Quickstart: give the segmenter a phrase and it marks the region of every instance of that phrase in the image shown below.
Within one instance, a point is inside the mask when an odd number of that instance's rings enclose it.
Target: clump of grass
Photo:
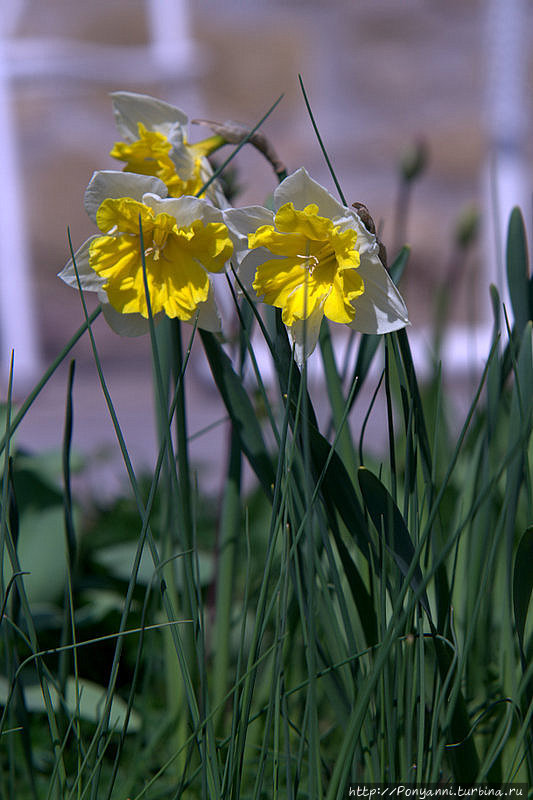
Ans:
[[[492,290],[493,342],[458,435],[450,433],[439,369],[424,386],[419,384],[406,331],[357,339],[352,357],[339,366],[330,330],[324,322],[319,340],[332,422],[321,431],[306,368],[298,369],[280,314],[272,308],[260,316],[245,292],[235,299],[240,321],[238,340],[231,351],[212,334],[194,329],[186,341],[179,323],[168,321],[151,330],[160,454],[150,476],[135,474],[92,331],[99,310],[86,320],[17,412],[8,390],[3,441],[2,503],[0,796],[7,798],[343,797],[348,782],[532,782],[531,718],[533,711],[531,600],[533,547],[531,471],[533,291],[521,214],[515,209],[510,221],[506,263],[514,323],[504,317],[496,289]],[[12,436],[38,393],[81,335],[89,335],[100,381],[129,479],[130,493],[84,520],[71,489],[74,366],[67,381],[61,485],[48,481],[36,461],[13,449]],[[186,399],[192,342],[199,337],[230,421],[225,485],[218,515],[210,512],[190,465]],[[354,441],[350,416],[367,414],[360,406],[362,386],[383,394],[389,446],[381,461],[367,454],[364,440]],[[277,385],[265,387],[254,351],[259,336],[271,354]],[[241,476],[245,460],[256,476],[256,490],[245,496]],[[401,250],[390,269],[396,280],[408,265],[408,250]],[[251,363],[256,385],[242,377]],[[382,380],[370,368],[381,357]],[[40,587],[33,580],[40,565],[44,576]],[[59,592],[51,579],[60,573]]]

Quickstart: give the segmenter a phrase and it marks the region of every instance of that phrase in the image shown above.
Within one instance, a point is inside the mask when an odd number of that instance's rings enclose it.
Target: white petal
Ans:
[[[272,260],[277,258],[264,248],[258,248],[248,252],[241,261],[238,267],[237,272],[240,281],[249,294],[256,298],[257,296],[252,286],[258,267],[267,260]]]
[[[214,180],[209,186],[206,192],[206,195],[217,208],[223,209],[229,207],[229,202],[222,190],[220,182],[218,180]]]
[[[157,130],[168,135],[172,127],[177,123],[182,126],[187,124],[188,118],[181,110],[165,102],[147,95],[129,92],[116,92],[111,94],[113,109],[117,128],[126,141],[131,141],[139,138],[138,129],[138,122],[142,123],[148,130]]]
[[[166,213],[176,218],[178,226],[186,226],[191,224],[197,220],[201,220],[205,223],[216,222],[224,222],[221,210],[216,208],[205,200],[191,196],[184,195],[177,198],[162,198],[155,194],[148,193],[142,197],[142,202],[152,208],[156,214],[162,213]]]
[[[298,320],[294,322],[292,326],[288,328],[289,333],[295,345],[295,357],[298,364],[301,367],[306,359],[311,355],[315,348],[317,343],[324,314],[323,309],[323,304],[319,304],[306,320]]]
[[[87,213],[94,223],[96,220],[96,212],[103,201],[108,198],[117,198],[128,197],[138,201],[142,201],[143,194],[150,192],[165,198],[168,193],[167,187],[159,178],[112,170],[95,172],[86,190],[84,198],[84,206]]]
[[[174,125],[169,130],[167,136],[172,146],[169,155],[175,165],[176,171],[182,180],[189,180],[194,176],[195,162],[195,158],[193,152],[185,145],[185,131],[181,125]],[[204,174],[203,177],[205,183],[211,177],[212,173],[209,163],[206,159],[202,159],[206,162],[202,165]]]
[[[105,278],[100,277],[90,266],[89,259],[90,244],[97,237],[93,236],[86,241],[78,250],[74,255],[74,259],[78,273],[82,289],[89,291],[98,291],[105,282]],[[78,289],[78,283],[72,257],[58,275],[58,277],[71,287]]]
[[[107,300],[107,295],[102,290],[99,294],[100,300],[105,319],[114,332],[121,336],[132,337],[143,335],[149,332],[149,320],[145,318],[139,313],[130,313],[124,314],[117,311]],[[154,324],[160,322],[164,315],[161,313],[154,316]]]
[[[273,225],[273,212],[261,206],[251,206],[238,209],[228,209],[223,212],[225,222],[230,232],[230,235],[234,243],[237,259],[241,261],[248,251],[248,235],[255,232],[261,225]]]
[[[362,254],[379,254],[379,246],[375,234],[372,234],[365,226],[356,212],[352,209],[345,209],[345,216],[341,219],[336,219],[335,224],[343,231],[350,229],[354,229],[357,233],[356,249]]]
[[[199,305],[198,310],[198,327],[211,332],[221,332],[221,320],[215,299],[215,294],[212,287],[210,287],[207,300]]]
[[[212,202],[214,206],[221,209],[229,207],[229,203],[222,190],[219,179],[214,179],[209,185],[205,193],[208,199]],[[200,176],[204,185],[210,180],[214,172],[207,158],[202,157],[201,161]]]
[[[356,310],[354,321],[348,326],[359,332],[373,334],[382,334],[402,328],[409,324],[407,309],[401,296],[376,254],[369,256],[363,256],[358,270],[364,281],[365,291],[353,304]]]
[[[187,149],[185,144],[186,140],[186,130],[183,123],[177,122],[170,126],[166,135],[173,148],[168,152],[171,158],[175,153],[179,158],[182,153],[188,153],[189,160],[193,163],[194,160]]]
[[[174,146],[169,154],[175,165],[176,172],[182,180],[188,180],[193,178],[195,174],[196,160],[192,151],[183,144],[178,147]],[[205,193],[207,197],[215,207],[220,208],[228,207],[228,201],[223,193],[219,180],[214,180],[210,182]],[[214,173],[213,169],[207,158],[201,156],[199,176],[203,186],[210,181]]]
[[[276,212],[284,204],[292,202],[296,208],[301,210],[311,203],[318,204],[318,212],[320,216],[328,217],[334,220],[345,215],[347,209],[339,202],[323,187],[311,178],[304,168],[300,168],[285,179],[274,191],[274,208]]]

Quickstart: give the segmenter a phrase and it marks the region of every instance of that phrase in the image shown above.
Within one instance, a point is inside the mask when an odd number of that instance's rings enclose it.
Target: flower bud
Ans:
[[[428,148],[425,139],[417,139],[405,148],[400,158],[400,170],[402,178],[407,182],[411,182],[422,175],[427,166],[428,160]]]
[[[457,247],[464,250],[476,241],[479,231],[481,217],[480,212],[477,206],[473,204],[469,204],[462,211],[457,222],[455,232],[455,240]]]

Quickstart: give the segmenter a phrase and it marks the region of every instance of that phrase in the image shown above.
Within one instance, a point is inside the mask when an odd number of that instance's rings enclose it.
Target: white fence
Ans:
[[[190,82],[196,70],[195,46],[192,37],[187,0],[146,0],[147,40],[145,46],[107,45],[64,38],[18,36],[19,26],[31,8],[24,0],[1,0],[0,19],[0,150],[2,154],[2,190],[0,194],[0,374],[4,381],[14,352],[16,385],[24,387],[38,376],[41,364],[36,308],[40,298],[35,296],[30,251],[28,216],[25,212],[24,191],[16,122],[14,113],[17,87],[24,83],[37,84],[42,78],[65,77],[79,81],[108,82],[110,77],[126,86],[134,86],[148,74],[155,78],[167,78]]]

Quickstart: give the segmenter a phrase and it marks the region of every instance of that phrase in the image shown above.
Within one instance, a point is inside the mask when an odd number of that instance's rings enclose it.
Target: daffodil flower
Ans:
[[[147,332],[149,312],[146,295],[143,261],[152,315],[157,322],[164,315],[194,324],[197,317],[199,327],[213,331],[220,331],[220,318],[216,306],[210,273],[220,273],[233,253],[233,245],[220,211],[206,201],[193,197],[168,198],[166,186],[158,178],[114,171],[95,172],[85,194],[85,208],[102,233],[87,240],[58,276],[68,284],[77,288],[78,284],[74,262],[78,271],[81,287],[85,290],[97,292],[107,320],[113,329],[123,335],[137,335]]]
[[[409,325],[405,304],[379,258],[379,245],[374,234],[367,229],[354,209],[343,206],[324,188],[310,177],[305,169],[299,169],[283,181],[274,192],[273,212],[258,206],[224,211],[224,217],[234,238],[241,282],[261,301],[282,310],[282,318],[294,342],[297,359],[301,363],[315,348],[323,317],[365,333],[383,334]]]
[[[188,118],[181,110],[169,104],[146,95],[127,92],[116,92],[111,95],[116,125],[123,140],[115,143],[110,153],[112,157],[125,162],[124,171],[158,177],[164,182],[171,197],[186,195],[198,195],[204,185],[213,175],[207,156],[227,142],[222,135],[215,135],[191,145],[187,140],[186,130]],[[227,203],[217,181],[213,181],[207,189],[207,196],[217,207],[225,207]]]

